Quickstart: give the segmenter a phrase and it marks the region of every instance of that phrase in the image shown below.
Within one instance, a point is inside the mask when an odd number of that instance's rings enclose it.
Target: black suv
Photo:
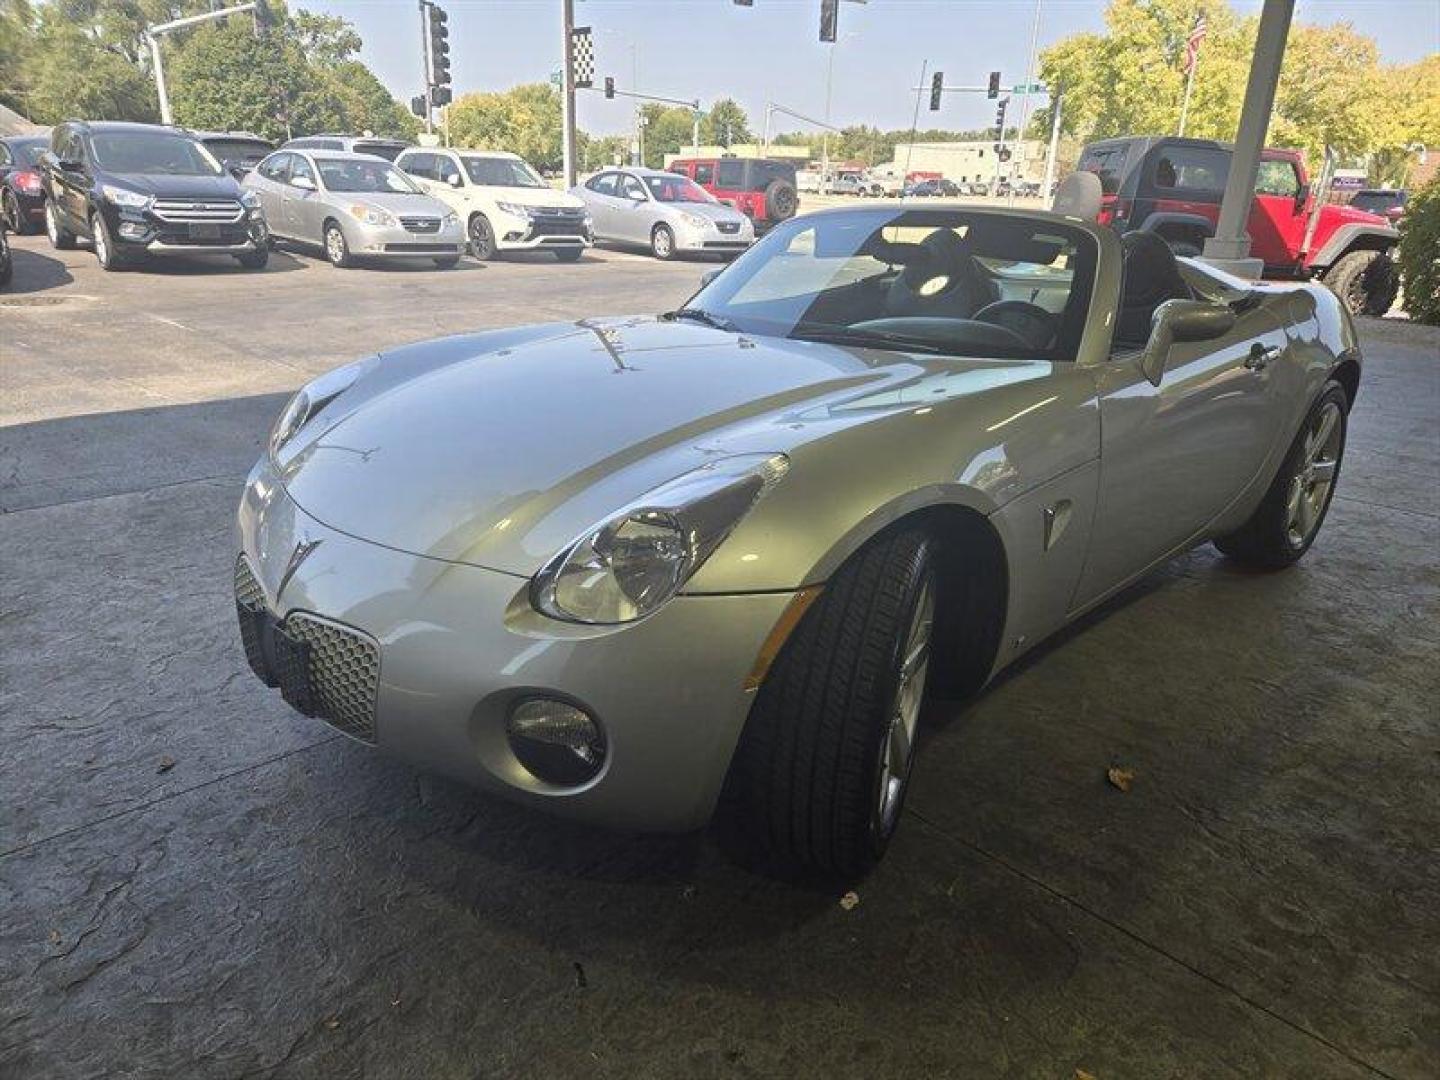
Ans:
[[[258,197],[241,186],[192,135],[172,127],[132,123],[67,121],[52,130],[50,150],[42,157],[46,229],[52,246],[61,249],[73,247],[78,237],[91,239],[100,266],[109,271],[150,255],[228,254],[250,269],[262,268],[268,259],[268,232]]]
[[[191,134],[203,144],[228,172],[240,180],[274,150],[274,144],[260,136],[245,132],[228,131],[224,132],[192,130]]]

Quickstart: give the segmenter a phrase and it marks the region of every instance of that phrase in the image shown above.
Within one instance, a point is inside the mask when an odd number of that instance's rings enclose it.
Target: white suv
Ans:
[[[582,200],[551,188],[523,159],[512,153],[438,148],[409,148],[399,155],[394,163],[428,193],[449,205],[465,224],[473,256],[487,261],[506,251],[551,250],[560,261],[576,261],[593,242],[591,217]]]

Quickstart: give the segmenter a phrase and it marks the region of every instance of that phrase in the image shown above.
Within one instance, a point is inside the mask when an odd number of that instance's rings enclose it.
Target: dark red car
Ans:
[[[799,204],[796,182],[796,170],[792,163],[773,159],[723,157],[676,159],[669,167],[670,171],[686,176],[720,201],[730,204],[750,218],[758,235],[795,215]]]
[[[49,135],[25,135],[0,138],[0,215],[13,233],[22,234],[39,231],[44,224],[44,193],[39,165],[40,156],[49,148]]]

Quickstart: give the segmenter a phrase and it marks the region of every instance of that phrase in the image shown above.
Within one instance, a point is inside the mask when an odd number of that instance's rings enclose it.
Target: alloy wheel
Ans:
[[[94,251],[98,261],[102,267],[109,268],[112,255],[104,225],[97,212],[92,218],[92,231]]]
[[[1292,547],[1302,548],[1313,535],[1326,508],[1338,470],[1343,444],[1343,422],[1339,405],[1330,400],[1317,414],[1307,434],[1298,469],[1292,479],[1287,499],[1286,536]]]
[[[493,238],[488,222],[484,217],[476,216],[471,220],[469,230],[471,247],[474,257],[481,260],[487,260],[493,253],[494,243]]]
[[[652,244],[655,255],[661,259],[668,259],[673,251],[673,237],[669,230],[663,226],[656,229],[653,237]]]
[[[53,246],[59,247],[59,233],[55,207],[53,201],[47,200],[45,206],[45,221],[47,236]]]
[[[326,231],[325,244],[327,257],[332,264],[339,265],[345,260],[346,254],[343,235],[338,228],[333,227]]]
[[[918,723],[925,692],[934,618],[933,582],[926,581],[915,604],[901,656],[896,689],[880,755],[880,765],[877,786],[877,808],[879,828],[882,836],[888,835],[895,827],[910,774]]]

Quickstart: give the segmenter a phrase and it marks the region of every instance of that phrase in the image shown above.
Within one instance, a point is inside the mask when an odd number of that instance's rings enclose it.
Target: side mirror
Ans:
[[[710,285],[722,272],[722,268],[714,268],[703,274],[700,280],[701,287],[702,289]]]
[[[1174,299],[1162,303],[1154,312],[1150,337],[1140,357],[1141,371],[1153,385],[1159,386],[1163,376],[1171,347],[1178,342],[1213,340],[1230,332],[1236,324],[1236,314],[1228,305],[1204,301]]]
[[[289,182],[292,186],[305,191],[315,191],[316,187],[315,183],[311,178],[304,176],[297,176],[291,178]]]
[[[462,185],[462,181],[460,175],[457,173],[448,175],[447,182],[450,187],[459,189]]]
[[[60,170],[69,173],[81,173],[84,169],[83,162],[72,160],[60,160],[58,163]]]
[[[1303,211],[1308,201],[1310,192],[1309,184],[1299,186],[1295,196],[1295,211],[1297,214]]]

